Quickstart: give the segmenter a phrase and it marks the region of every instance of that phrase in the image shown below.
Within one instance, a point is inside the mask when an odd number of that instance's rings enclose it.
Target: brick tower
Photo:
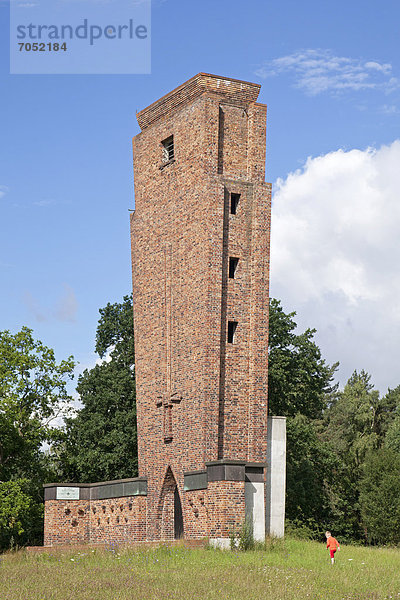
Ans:
[[[200,73],[137,114],[141,132],[134,139],[135,210],[131,222],[139,455],[139,475],[147,479],[147,534],[150,539],[167,539],[175,536],[224,538],[233,525],[245,520],[245,480],[263,484],[267,447],[267,363],[269,275],[270,185],[264,182],[265,170],[266,106],[256,102],[261,85]]]
[[[45,484],[45,544],[95,543],[208,538],[217,545],[227,545],[231,531],[240,527],[246,518],[252,520],[255,537],[263,540],[266,532],[283,536],[285,480],[285,425],[283,417],[267,418],[267,360],[271,186],[265,182],[266,106],[256,102],[261,87],[257,84],[200,73],[137,114],[141,132],[134,139],[135,211],[131,217],[131,227],[137,399],[139,477],[109,482]]]

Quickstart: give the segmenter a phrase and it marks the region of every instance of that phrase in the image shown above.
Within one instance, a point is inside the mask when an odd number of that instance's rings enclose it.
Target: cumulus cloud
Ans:
[[[298,311],[299,325],[317,327],[319,343],[328,361],[341,361],[340,377],[343,383],[355,368],[368,370],[381,390],[400,384],[400,373],[398,369],[398,347],[400,336],[400,246],[399,242],[400,220],[400,139],[390,145],[375,149],[343,151],[339,150],[314,158],[309,158],[303,168],[276,182],[273,206],[271,250],[271,295],[283,300],[285,309]]]
[[[259,76],[264,78],[284,73],[288,73],[292,75],[295,81],[295,86],[311,96],[325,92],[336,93],[348,91],[356,91],[372,89],[380,90],[388,93],[399,87],[399,80],[392,75],[392,67],[390,63],[384,63],[334,55],[329,49],[306,49],[265,62],[255,73]]]

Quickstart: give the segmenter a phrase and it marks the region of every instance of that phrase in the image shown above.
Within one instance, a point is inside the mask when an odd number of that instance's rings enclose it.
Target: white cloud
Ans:
[[[0,199],[4,197],[9,190],[8,186],[0,185]]]
[[[386,115],[394,115],[399,114],[400,110],[399,109],[396,105],[391,105],[385,104],[380,107],[380,112],[381,112]]]
[[[390,73],[392,69],[392,66],[388,63],[381,64],[375,61],[369,61],[364,64],[364,68],[376,70],[382,72],[386,74]]]
[[[46,207],[55,204],[55,200],[51,199],[44,199],[42,200],[41,200],[33,202],[33,205],[41,207]]]
[[[299,324],[317,328],[319,344],[328,361],[341,361],[340,377],[343,383],[355,368],[369,370],[381,391],[400,383],[398,364],[400,332],[400,198],[400,139],[390,145],[375,149],[343,151],[339,150],[326,155],[308,159],[303,169],[290,173],[286,179],[277,181],[273,204],[271,251],[271,295],[281,299],[286,310],[297,310]]]
[[[307,94],[313,96],[324,92],[337,93],[348,91],[357,91],[371,89],[377,89],[388,93],[399,87],[399,80],[392,75],[392,66],[388,63],[336,56],[330,50],[322,49],[305,49],[286,56],[280,57],[266,62],[256,71],[257,75],[264,78],[284,73],[290,73],[294,78],[296,86]]]

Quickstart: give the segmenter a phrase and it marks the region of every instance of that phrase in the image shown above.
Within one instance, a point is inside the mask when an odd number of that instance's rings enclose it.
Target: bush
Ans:
[[[239,530],[233,530],[230,535],[230,546],[232,551],[238,549],[241,551],[253,550],[255,547],[255,543],[253,533],[253,528],[252,521],[246,518]]]
[[[285,520],[285,535],[298,539],[303,540],[310,540],[315,539],[315,531],[304,523],[298,520]]]
[[[14,481],[0,482],[0,549],[5,550],[5,549],[17,547],[26,543],[34,533],[37,523],[42,525],[41,520],[42,507],[40,503],[35,503],[28,491],[29,482],[25,479],[20,479]]]

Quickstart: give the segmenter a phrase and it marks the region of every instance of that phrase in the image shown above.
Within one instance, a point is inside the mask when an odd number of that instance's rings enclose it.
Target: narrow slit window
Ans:
[[[228,332],[227,339],[228,343],[235,343],[235,336],[238,323],[239,322],[233,321],[228,321]]]
[[[235,277],[235,273],[238,265],[239,259],[240,258],[230,257],[229,260],[229,278],[234,279]]]
[[[231,193],[230,213],[232,214],[236,214],[240,198],[240,194],[236,193]]]
[[[173,160],[174,158],[174,140],[173,135],[172,135],[167,138],[161,142],[163,147],[163,162],[168,162]]]

